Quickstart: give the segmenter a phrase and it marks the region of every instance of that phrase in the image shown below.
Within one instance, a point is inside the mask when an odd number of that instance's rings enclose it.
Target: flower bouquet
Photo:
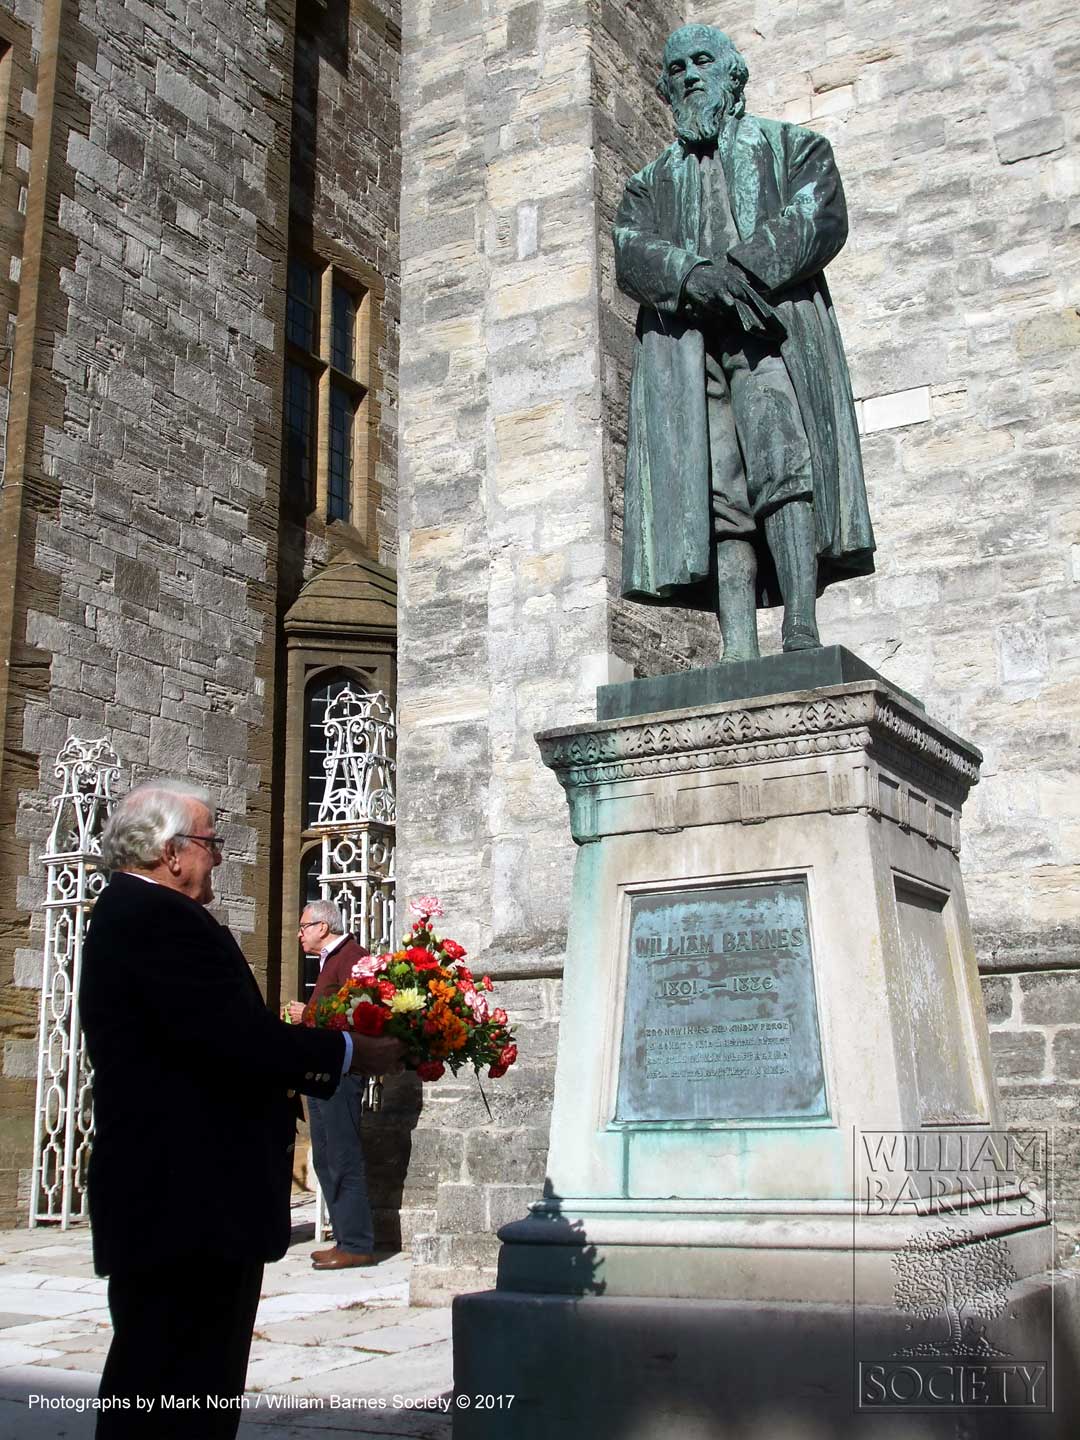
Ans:
[[[445,914],[436,896],[422,896],[410,903],[409,910],[416,920],[397,951],[366,956],[354,966],[351,978],[338,990],[305,1007],[305,1025],[397,1038],[405,1049],[404,1063],[426,1081],[439,1080],[448,1066],[455,1073],[463,1064],[470,1063],[478,1073],[486,1065],[491,1078],[502,1076],[518,1057],[506,1011],[492,1006],[487,997],[493,985],[485,974],[478,984],[462,961],[468,952],[454,940],[436,935],[432,922]]]

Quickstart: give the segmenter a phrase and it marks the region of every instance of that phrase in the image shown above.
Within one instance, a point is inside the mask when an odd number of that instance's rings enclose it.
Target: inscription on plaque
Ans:
[[[805,880],[790,880],[639,894],[632,896],[623,1029],[615,1121],[643,1123],[686,1120],[816,1119],[827,1115]]]

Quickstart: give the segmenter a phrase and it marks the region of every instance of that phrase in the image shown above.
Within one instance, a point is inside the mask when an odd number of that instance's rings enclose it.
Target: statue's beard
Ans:
[[[725,118],[734,110],[735,98],[729,90],[723,89],[719,93],[700,91],[692,94],[681,101],[671,101],[678,137],[691,146],[715,143]]]

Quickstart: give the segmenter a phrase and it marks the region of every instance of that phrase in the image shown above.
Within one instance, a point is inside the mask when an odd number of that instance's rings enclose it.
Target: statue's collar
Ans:
[[[700,159],[714,156],[718,154],[722,157],[729,155],[738,129],[740,117],[736,115],[728,115],[724,120],[716,138],[706,141],[691,141],[680,136],[676,138],[676,143],[682,155],[687,158],[692,157]]]
[[[682,137],[678,137],[678,144],[684,156],[700,159],[714,156],[718,147],[718,138],[705,141],[692,141]]]

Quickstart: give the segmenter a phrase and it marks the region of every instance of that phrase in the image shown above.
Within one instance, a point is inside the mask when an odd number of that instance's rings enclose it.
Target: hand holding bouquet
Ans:
[[[517,1050],[505,1011],[490,1004],[491,980],[484,975],[478,983],[463,962],[467,951],[452,939],[438,937],[431,922],[445,913],[436,897],[426,895],[410,903],[409,910],[417,918],[398,951],[366,956],[353,967],[352,976],[338,991],[306,1006],[304,1024],[396,1039],[404,1046],[404,1063],[426,1081],[441,1079],[447,1066],[454,1072],[469,1062],[478,1073],[486,1064],[490,1078],[499,1078],[517,1060]]]

